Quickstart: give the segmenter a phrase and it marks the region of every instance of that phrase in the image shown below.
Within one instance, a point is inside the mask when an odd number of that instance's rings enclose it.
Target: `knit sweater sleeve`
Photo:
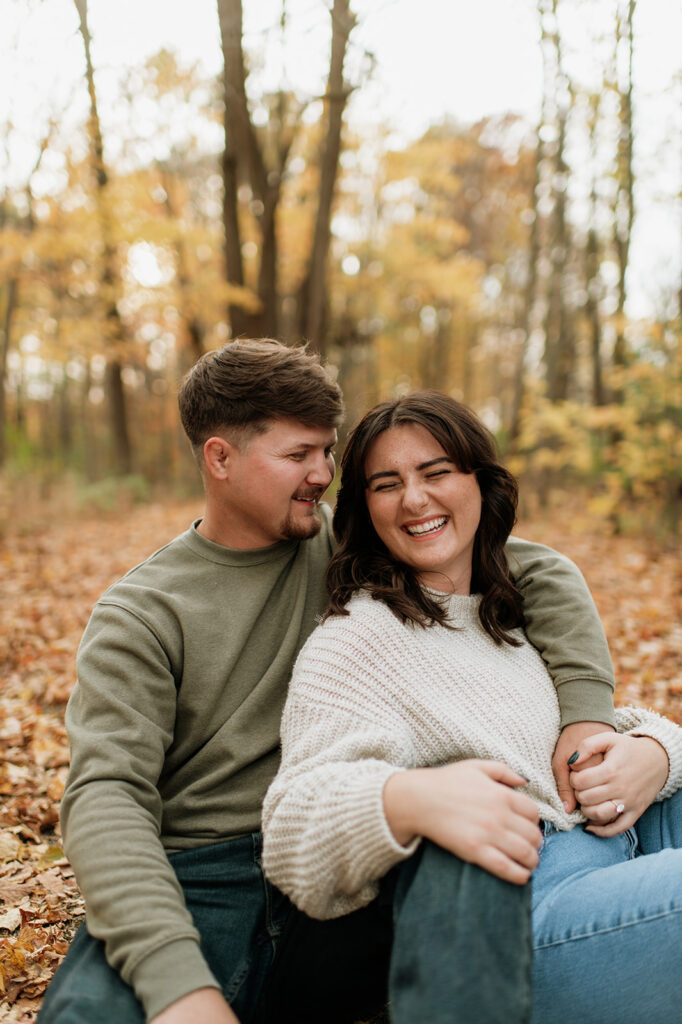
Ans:
[[[185,906],[183,894],[160,841],[162,808],[158,785],[166,751],[172,741],[176,701],[175,681],[163,649],[155,633],[137,617],[111,599],[99,602],[84,635],[78,654],[78,679],[66,711],[72,761],[61,810],[61,818],[65,847],[86,900],[88,926],[92,935],[103,940],[108,961],[133,988],[150,1018],[172,1002],[197,988],[218,985],[201,952],[198,933]]]
[[[382,693],[387,685],[384,640],[367,620],[357,616],[330,620],[313,633],[296,662],[282,724],[282,765],[268,792],[263,808],[264,866],[269,878],[311,917],[325,919],[340,916],[369,903],[377,893],[377,882],[392,866],[415,852],[417,839],[405,848],[395,841],[384,815],[382,793],[387,779],[402,767],[411,767],[415,759],[409,729],[383,700]]]
[[[550,548],[512,537],[505,546],[511,571],[524,599],[525,630],[529,640],[542,656],[554,681],[560,706],[562,728],[570,723],[587,720],[615,725],[613,701],[615,677],[604,631],[593,599],[582,575],[573,562]]]
[[[660,801],[676,793],[682,786],[682,728],[671,720],[653,711],[634,706],[619,707],[616,711],[617,731],[634,736],[650,737],[658,741],[667,753],[669,764],[668,777],[664,786],[656,797],[656,801]]]

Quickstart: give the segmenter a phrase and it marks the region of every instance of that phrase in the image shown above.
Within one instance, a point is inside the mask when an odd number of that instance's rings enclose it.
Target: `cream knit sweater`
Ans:
[[[449,622],[458,628],[404,626],[385,605],[361,593],[349,601],[349,616],[330,618],[309,637],[296,662],[282,722],[282,765],[268,792],[263,808],[264,864],[268,877],[310,916],[324,919],[343,915],[370,902],[377,893],[377,882],[392,866],[411,855],[418,841],[405,848],[395,841],[384,816],[382,797],[384,783],[398,769],[440,765],[465,758],[500,760],[530,780],[525,791],[538,803],[541,817],[564,831],[585,820],[579,811],[567,816],[557,792],[551,768],[551,757],[560,732],[556,690],[541,658],[519,629],[513,634],[524,641],[523,646],[497,645],[483,629],[478,618],[479,597],[453,595],[447,598]],[[631,707],[617,710],[618,731],[652,736],[664,745],[670,761],[669,779],[657,799],[670,795],[682,785],[682,729],[653,712]]]

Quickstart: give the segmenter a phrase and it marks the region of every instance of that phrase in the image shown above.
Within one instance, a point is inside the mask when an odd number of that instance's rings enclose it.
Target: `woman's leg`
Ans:
[[[508,884],[472,864],[465,863],[434,844],[424,841],[414,856],[392,872],[387,881],[396,885],[393,897],[395,930],[389,985],[391,1020],[397,1024],[415,1024],[418,1020],[438,1024],[525,1024],[530,1020],[530,888]]]
[[[676,980],[682,936],[682,849],[663,849],[651,840],[657,824],[678,817],[673,807],[663,808],[644,823],[649,848],[657,851],[640,855],[636,830],[608,839],[596,837],[579,827],[569,832],[547,834],[533,881],[533,1024],[554,1020],[578,1021],[582,1024],[628,1024],[648,1020],[670,1024],[679,1019],[680,1000]]]
[[[660,852],[665,849],[682,849],[682,789],[668,799],[652,804],[636,823],[635,828],[638,837],[639,847],[638,853],[643,855]]]

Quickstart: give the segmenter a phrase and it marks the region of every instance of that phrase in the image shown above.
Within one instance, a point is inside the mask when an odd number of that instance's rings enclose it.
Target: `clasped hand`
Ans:
[[[602,837],[614,836],[629,829],[651,804],[667,780],[669,765],[666,751],[655,739],[644,736],[621,735],[614,732],[602,732],[581,741],[576,749],[579,756],[570,767],[570,783],[580,808],[589,821],[586,830]],[[617,809],[621,804],[625,809],[621,812]]]

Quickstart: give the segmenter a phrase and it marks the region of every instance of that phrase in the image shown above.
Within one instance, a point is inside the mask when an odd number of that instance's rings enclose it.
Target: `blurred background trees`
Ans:
[[[372,77],[373,54],[347,60],[358,18],[348,0],[329,1],[327,70],[316,94],[304,94],[285,82],[273,90],[258,52],[245,47],[241,0],[217,0],[216,27],[225,68],[219,79],[164,49],[119,77],[104,118],[88,0],[61,0],[73,5],[74,28],[82,44],[82,69],[72,88],[86,91],[88,115],[74,128],[62,102],[34,130],[32,165],[21,183],[7,176],[0,193],[0,455],[5,515],[24,480],[37,481],[45,494],[68,481],[84,498],[101,501],[125,488],[133,498],[155,487],[191,490],[197,481],[174,409],[177,382],[199,355],[239,335],[273,335],[293,344],[305,339],[336,367],[353,422],[373,401],[418,387],[438,387],[473,405],[497,434],[509,465],[525,479],[524,492],[546,502],[584,490],[591,512],[617,531],[644,522],[675,535],[682,505],[682,284],[660,289],[647,317],[629,315],[629,265],[637,219],[638,100],[632,70],[637,47],[635,0],[604,0],[594,24],[584,16],[581,43],[594,54],[589,80],[579,73],[570,19],[581,0],[535,0],[543,86],[538,124],[510,112],[467,124],[446,120],[430,125],[420,138],[396,146],[390,131],[349,123],[348,102]],[[10,167],[19,114],[0,126],[0,161]],[[276,28],[284,48],[289,27],[286,1]]]

